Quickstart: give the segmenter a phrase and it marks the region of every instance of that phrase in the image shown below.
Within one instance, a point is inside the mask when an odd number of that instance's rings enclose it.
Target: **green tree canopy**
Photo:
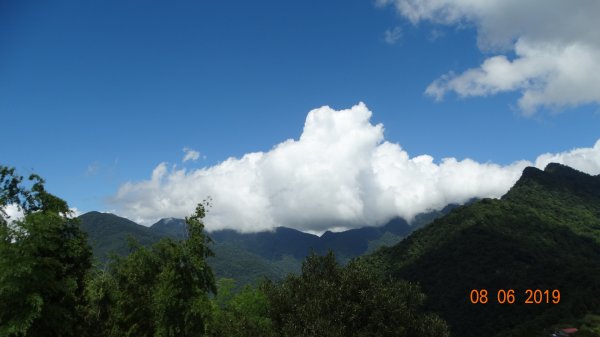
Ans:
[[[15,173],[14,169],[0,166],[0,207],[2,218],[0,222],[0,336],[81,336],[83,318],[80,310],[84,304],[84,281],[86,273],[91,265],[91,250],[87,243],[87,236],[79,229],[77,220],[68,217],[69,209],[66,202],[44,190],[44,181],[38,175],[31,175],[29,179],[33,185],[29,188],[22,186],[23,178]],[[17,205],[25,214],[24,218],[19,220],[6,220],[4,208],[9,205]]]
[[[417,286],[404,281],[392,281],[385,278],[373,269],[358,261],[352,261],[345,267],[339,266],[332,252],[324,256],[310,255],[303,263],[301,275],[290,275],[281,284],[267,283],[264,288],[270,303],[270,315],[277,330],[284,336],[316,336],[325,337],[372,336],[448,336],[448,329],[444,322],[435,315],[422,312],[421,307],[424,301],[424,296]]]
[[[88,310],[90,325],[104,329],[103,335],[119,337],[129,336],[142,337],[204,336],[211,312],[209,294],[217,291],[213,274],[205,259],[213,254],[208,245],[211,239],[203,232],[204,226],[202,219],[205,217],[207,202],[198,205],[194,214],[186,218],[188,237],[182,241],[164,239],[150,247],[145,247],[132,243],[132,252],[124,258],[114,257],[106,272],[98,272],[95,278],[90,280],[87,293],[89,297],[90,306]]]
[[[269,314],[269,303],[267,297],[261,289],[254,287],[246,286],[238,292],[234,291],[236,282],[232,279],[220,279],[218,283],[218,295],[212,301],[212,316],[208,332],[208,336],[215,337],[223,336],[232,337],[254,337],[256,336],[267,337],[277,336],[273,327]]]

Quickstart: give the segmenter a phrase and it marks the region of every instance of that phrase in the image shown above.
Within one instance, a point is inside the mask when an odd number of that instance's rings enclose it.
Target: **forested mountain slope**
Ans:
[[[443,209],[418,215],[412,225],[400,218],[393,219],[381,227],[366,227],[340,232],[327,232],[320,236],[285,227],[279,227],[270,232],[242,233],[231,230],[221,230],[207,233],[213,239],[212,249],[216,255],[208,260],[218,277],[234,278],[240,284],[252,283],[257,280],[264,277],[274,280],[280,279],[291,272],[299,272],[302,259],[312,252],[324,255],[331,249],[340,261],[345,262],[353,258],[382,246],[395,244],[415,229],[423,226],[438,217],[448,213],[458,205],[449,205]],[[130,238],[145,246],[158,242],[163,237],[178,239],[184,239],[186,235],[186,225],[184,219],[170,218],[161,219],[150,227],[143,226],[124,218],[108,213],[90,212],[80,216],[81,228],[87,233],[96,258],[105,262],[111,252],[122,256],[130,253],[129,242]]]
[[[523,175],[510,191],[499,200],[486,199],[456,209],[446,216],[438,219],[393,247],[383,249],[366,258],[395,277],[418,282],[429,297],[428,306],[447,320],[455,336],[543,336],[547,329],[558,324],[576,324],[576,318],[600,308],[600,176],[591,176],[559,164],[549,164],[544,171],[531,167],[524,170]],[[540,304],[525,304],[528,289],[550,290]],[[470,297],[472,289],[488,291],[488,304],[471,304]],[[515,304],[499,304],[497,294],[500,289],[515,291]],[[559,304],[553,304],[551,294],[555,289],[560,291],[561,296]]]
[[[304,259],[312,251],[322,255],[326,254],[329,250],[333,251],[340,261],[345,261],[363,254],[372,249],[385,245],[395,244],[414,230],[426,225],[435,219],[448,213],[459,205],[451,204],[441,210],[428,212],[417,215],[412,224],[401,218],[395,218],[380,227],[365,227],[339,232],[332,232],[328,231],[319,236],[286,227],[278,227],[273,230],[254,233],[242,233],[232,230],[221,230],[210,232],[209,236],[218,244],[222,243],[235,245],[240,248],[270,260],[278,260],[288,257],[300,260]],[[183,238],[185,234],[185,223],[183,219],[168,218],[160,220],[149,228],[175,238]]]

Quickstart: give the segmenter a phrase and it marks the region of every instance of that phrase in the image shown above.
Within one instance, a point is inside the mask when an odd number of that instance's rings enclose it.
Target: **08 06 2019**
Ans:
[[[495,292],[491,292],[486,289],[472,289],[469,294],[469,301],[473,304],[486,304],[492,301],[501,304],[513,304],[517,303],[528,304],[556,304],[560,303],[561,297],[561,292],[557,289],[527,289],[523,292],[518,292],[513,289],[499,289]]]

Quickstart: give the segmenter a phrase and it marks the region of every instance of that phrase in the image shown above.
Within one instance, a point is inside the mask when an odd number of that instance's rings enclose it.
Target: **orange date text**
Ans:
[[[552,290],[544,289],[527,289],[522,293],[518,293],[513,289],[499,289],[495,292],[491,292],[486,289],[472,289],[469,294],[469,301],[473,304],[486,304],[491,301],[501,304],[512,304],[516,303],[529,304],[558,304],[561,299],[561,292],[557,289]]]

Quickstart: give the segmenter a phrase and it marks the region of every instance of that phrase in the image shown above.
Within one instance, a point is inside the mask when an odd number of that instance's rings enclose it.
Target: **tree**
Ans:
[[[91,265],[91,250],[87,243],[87,237],[79,228],[77,220],[67,217],[70,213],[67,203],[59,198],[47,192],[44,187],[44,180],[34,174],[28,178],[33,183],[30,189],[22,185],[23,178],[14,173],[14,169],[0,166],[0,209],[2,214],[0,224],[0,336],[79,336],[83,332],[81,309],[84,304],[84,278]],[[16,221],[5,218],[4,208],[9,205],[15,205],[23,211],[24,218]]]
[[[8,221],[5,219],[6,213],[4,208],[12,204],[22,210],[25,214],[29,214],[38,211],[58,213],[64,216],[71,215],[71,211],[65,201],[47,192],[44,187],[45,182],[38,174],[31,174],[28,179],[32,186],[29,188],[22,186],[23,177],[15,173],[16,169],[0,165],[0,224],[7,225]]]
[[[218,295],[212,301],[212,316],[207,335],[215,337],[221,336],[234,337],[253,337],[258,336],[265,337],[276,336],[269,314],[269,302],[264,292],[257,288],[249,286],[244,287],[241,291],[234,293],[235,281],[232,279],[222,279],[218,281],[219,287]]]
[[[90,337],[104,337],[116,335],[110,331],[114,325],[114,315],[111,310],[116,300],[116,283],[114,277],[104,268],[96,268],[88,274],[85,287],[86,307],[84,308],[85,318],[85,325],[86,335]]]
[[[209,294],[217,292],[213,273],[205,259],[213,254],[208,246],[210,239],[203,231],[204,227],[203,220],[208,202],[198,204],[194,214],[186,219],[188,235],[186,240],[180,241],[164,239],[150,247],[142,247],[138,244],[132,243],[132,252],[126,257],[113,259],[109,266],[107,273],[99,273],[96,280],[90,282],[88,292],[91,307],[88,311],[93,323],[103,319],[107,324],[103,325],[106,335],[118,337],[127,336],[144,337],[204,336],[210,316],[210,307]]]
[[[263,287],[270,303],[270,315],[276,328],[282,336],[401,336],[449,336],[446,324],[437,316],[422,312],[421,308],[425,298],[417,286],[404,281],[392,281],[365,264],[358,261],[353,261],[343,268],[337,263],[334,254],[331,252],[324,256],[310,255],[303,263],[301,275],[290,275],[280,284],[268,283]]]

